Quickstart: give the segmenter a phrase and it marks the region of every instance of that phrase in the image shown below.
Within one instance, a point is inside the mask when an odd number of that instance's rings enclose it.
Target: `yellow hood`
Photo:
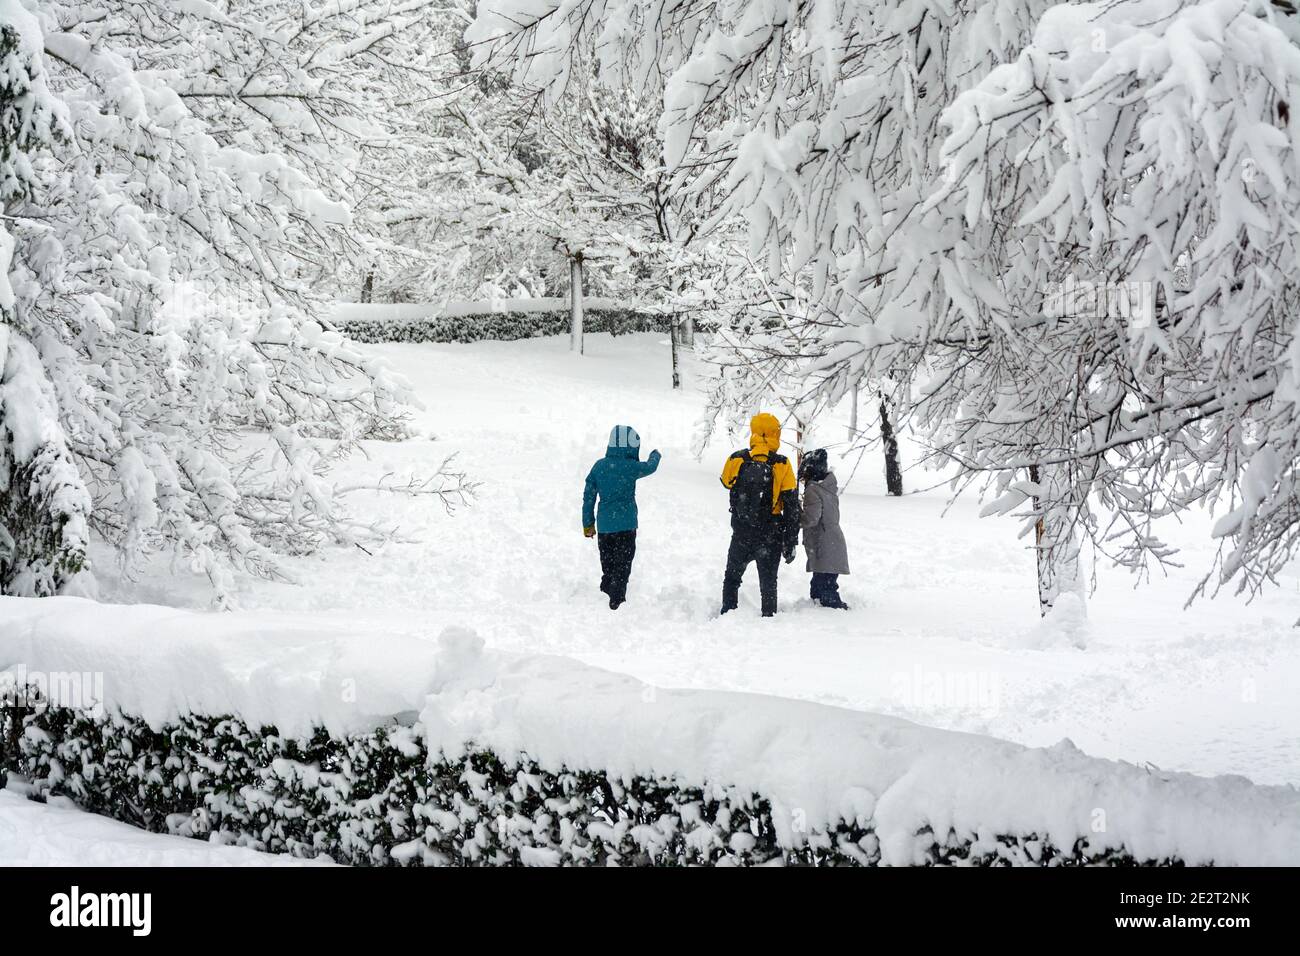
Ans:
[[[768,456],[777,452],[781,442],[781,426],[779,420],[773,415],[769,413],[759,413],[752,418],[751,425],[750,451],[752,455],[763,455]]]

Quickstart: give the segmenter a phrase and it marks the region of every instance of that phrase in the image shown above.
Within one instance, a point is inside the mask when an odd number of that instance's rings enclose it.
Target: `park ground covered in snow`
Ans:
[[[59,860],[78,826],[108,849],[121,842],[60,800],[172,832],[350,862],[664,862],[859,862],[1300,862],[1300,577],[1295,566],[1300,421],[1298,120],[1300,16],[1277,0],[788,4],[685,0],[671,18],[652,0],[164,4],[0,0],[0,472],[0,769],[0,860]],[[747,433],[700,435],[700,417],[798,393],[806,446],[826,446],[838,475],[852,572],[840,585],[851,611],[813,607],[801,563],[783,567],[780,614],[760,620],[752,571],[736,614],[718,615],[729,526],[719,466]],[[641,534],[627,605],[612,613],[597,588],[598,550],[579,527],[583,480],[614,425],[632,425],[664,462],[640,487]],[[333,756],[368,736],[402,787],[463,745],[509,778],[459,769],[405,804],[350,797],[357,765]],[[844,393],[862,389],[862,416],[873,422],[878,386],[934,445],[902,425],[906,496],[884,495],[880,449],[850,447]],[[30,708],[20,695],[49,675],[86,675],[108,715]],[[680,324],[689,315],[702,340],[681,371],[663,334],[603,334]],[[1086,600],[1077,594],[1082,539],[1133,567],[1181,551],[1147,581],[1085,551]],[[580,336],[584,290],[593,294],[585,355],[555,336],[566,291]],[[646,782],[672,804],[625,846]],[[143,837],[100,861],[180,860]],[[990,475],[996,500],[952,496],[950,480]],[[495,336],[478,344],[399,344],[387,321],[426,338]],[[369,302],[375,322],[325,319],[342,299]],[[514,811],[545,791],[574,818]],[[1202,594],[1208,576],[1244,582],[1254,596]],[[299,785],[337,801],[315,818],[296,803]],[[726,788],[739,801],[703,823],[700,807]],[[530,825],[495,838],[479,812]]]
[[[376,550],[334,548],[292,561],[299,584],[245,580],[238,595],[242,614],[371,635],[373,643],[404,638],[432,641],[449,625],[471,628],[493,650],[561,655],[644,680],[654,687],[747,691],[908,718],[923,725],[981,733],[1039,747],[1068,740],[1088,754],[1203,775],[1236,774],[1264,784],[1300,784],[1300,699],[1293,691],[1300,677],[1300,589],[1293,573],[1251,604],[1230,594],[1183,605],[1213,559],[1212,516],[1193,512],[1161,529],[1164,539],[1181,546],[1184,569],[1142,584],[1100,561],[1085,618],[1068,603],[1046,622],[1038,619],[1033,558],[1014,518],[979,518],[975,497],[950,502],[943,476],[921,468],[922,448],[904,440],[906,497],[885,496],[880,450],[848,454],[844,407],[813,427],[809,443],[828,446],[844,492],[842,517],[854,573],[841,581],[849,613],[811,606],[801,560],[781,568],[781,613],[773,620],[759,619],[755,573],[747,575],[739,613],[717,617],[728,533],[727,497],[717,478],[724,457],[746,438],[717,434],[699,462],[689,452],[703,404],[691,366],[683,390],[671,391],[669,347],[664,335],[587,336],[585,356],[570,354],[566,340],[369,346],[410,380],[426,407],[415,414],[420,436],[398,443],[366,443],[367,458],[348,461],[338,478],[392,473],[396,482],[429,474],[449,452],[479,486],[473,503],[449,516],[437,499],[394,494],[350,496],[358,515],[392,520],[399,536]],[[614,424],[632,424],[665,458],[657,474],[639,484],[641,524],[628,604],[612,613],[599,592],[597,550],[579,528],[583,478]],[[101,600],[204,608],[212,599],[203,579],[162,564],[130,582],[114,577],[107,553],[100,556]]]

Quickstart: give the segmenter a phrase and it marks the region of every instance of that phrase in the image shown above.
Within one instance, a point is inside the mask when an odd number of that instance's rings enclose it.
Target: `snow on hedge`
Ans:
[[[1180,859],[1187,863],[1300,865],[1300,792],[1294,787],[1260,787],[1241,777],[1204,778],[1087,757],[1066,740],[1051,748],[1030,748],[990,738],[927,728],[899,719],[767,696],[726,692],[665,690],[565,658],[492,652],[470,631],[451,626],[429,642],[339,625],[327,617],[204,613],[145,606],[104,606],[78,598],[0,599],[0,669],[103,672],[104,704],[159,726],[184,714],[234,714],[251,724],[273,724],[285,735],[305,735],[316,724],[338,733],[361,731],[414,711],[431,753],[461,756],[471,741],[507,761],[524,753],[543,767],[599,769],[613,776],[670,775],[687,785],[730,785],[768,798],[781,845],[792,846],[842,820],[872,821],[885,864],[919,863],[918,830],[969,835],[976,843],[1005,834],[1032,834],[1064,848],[1083,838],[1100,847],[1124,848],[1137,859]]]
[[[0,597],[0,672],[102,674],[103,705],[140,718],[156,730],[182,714],[237,715],[254,724],[273,725],[287,736],[308,736],[316,724],[337,735],[366,731],[422,706],[435,668],[436,645],[412,639],[350,630],[325,616],[309,617],[264,612],[204,613],[151,605],[107,605],[72,597],[36,599]]]

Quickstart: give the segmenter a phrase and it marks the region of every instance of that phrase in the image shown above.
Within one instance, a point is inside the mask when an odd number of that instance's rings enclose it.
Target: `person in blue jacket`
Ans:
[[[662,457],[658,450],[651,451],[646,462],[639,461],[640,437],[631,426],[619,425],[611,430],[606,455],[593,465],[586,479],[583,499],[582,524],[585,537],[596,537],[602,568],[600,590],[608,596],[610,610],[615,610],[626,600],[626,589],[635,553],[638,519],[635,493],[637,480],[655,472]]]

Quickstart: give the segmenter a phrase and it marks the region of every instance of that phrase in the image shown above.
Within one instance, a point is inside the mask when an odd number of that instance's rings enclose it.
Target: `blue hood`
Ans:
[[[638,433],[631,426],[623,425],[617,425],[611,431],[607,448],[606,457],[622,459],[639,460],[640,438]]]

